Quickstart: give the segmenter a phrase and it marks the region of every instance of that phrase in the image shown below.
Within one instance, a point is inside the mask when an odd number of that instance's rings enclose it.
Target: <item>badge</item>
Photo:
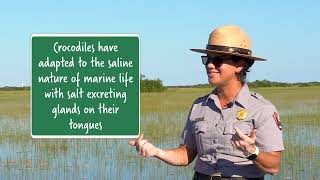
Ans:
[[[242,109],[238,111],[237,114],[237,118],[239,121],[245,119],[247,116],[247,111],[244,109]]]
[[[279,129],[280,130],[282,130],[282,122],[280,121],[279,114],[276,112],[274,112],[273,115],[272,115],[275,122]]]

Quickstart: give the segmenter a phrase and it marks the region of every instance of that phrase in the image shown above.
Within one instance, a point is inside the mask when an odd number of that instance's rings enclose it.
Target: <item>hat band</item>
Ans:
[[[215,50],[222,51],[230,53],[238,54],[249,55],[251,56],[252,52],[251,50],[241,48],[233,47],[226,46],[214,45],[209,45],[209,43],[206,47],[206,49]]]

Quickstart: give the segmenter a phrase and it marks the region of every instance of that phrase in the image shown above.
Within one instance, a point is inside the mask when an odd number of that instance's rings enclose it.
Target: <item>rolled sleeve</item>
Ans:
[[[263,150],[265,152],[279,151],[283,151],[284,150],[283,137],[281,128],[277,125],[277,121],[274,116],[275,113],[278,114],[277,109],[273,106],[270,105],[264,108],[263,107],[263,112],[262,112],[258,121],[257,122],[257,129],[256,134],[257,138],[256,140],[257,146]],[[280,123],[280,118],[278,115],[278,119]]]

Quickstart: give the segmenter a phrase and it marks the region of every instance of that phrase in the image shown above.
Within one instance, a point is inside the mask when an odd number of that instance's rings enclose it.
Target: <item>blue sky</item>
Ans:
[[[0,47],[1,51],[0,62],[0,86],[13,85],[30,85],[31,80],[30,53],[30,37],[32,33],[139,33],[141,42],[141,73],[150,78],[160,78],[167,85],[181,85],[207,83],[205,69],[201,63],[200,54],[192,52],[188,49],[205,47],[209,34],[215,27],[228,24],[240,25],[252,39],[253,45],[253,55],[264,57],[269,61],[255,63],[248,77],[249,81],[266,79],[275,81],[294,82],[320,81],[320,49],[319,45],[320,39],[320,15],[319,11],[320,5],[319,1],[278,1],[274,0],[264,1],[243,0],[239,1],[155,1],[143,1],[139,0],[133,1],[64,1],[57,0],[47,1],[2,1],[0,9],[0,20],[1,24],[0,33],[1,39]]]

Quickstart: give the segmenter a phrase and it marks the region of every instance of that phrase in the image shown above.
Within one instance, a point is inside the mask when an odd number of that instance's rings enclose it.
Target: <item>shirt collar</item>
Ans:
[[[250,94],[250,91],[247,84],[245,83],[242,87],[233,101],[233,104],[236,103],[240,104],[243,108],[247,108],[248,106],[248,102]],[[216,106],[220,108],[221,109],[220,103],[217,94],[217,89],[215,88],[209,95],[206,101],[206,104],[209,98],[213,100]]]
[[[241,89],[240,90],[235,99],[235,101],[245,108],[249,107],[248,106],[248,103],[250,95],[250,91],[247,84],[245,83]]]

